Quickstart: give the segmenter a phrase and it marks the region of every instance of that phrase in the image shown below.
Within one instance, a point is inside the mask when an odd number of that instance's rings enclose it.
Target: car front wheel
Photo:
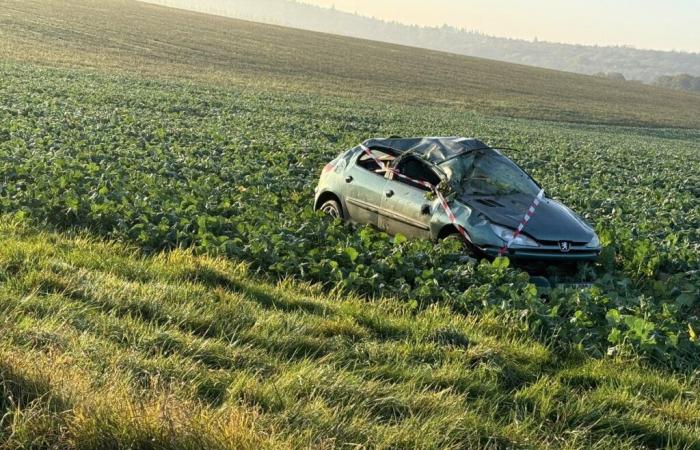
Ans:
[[[335,200],[328,200],[322,204],[320,208],[322,212],[335,219],[343,219],[342,208],[340,204]]]

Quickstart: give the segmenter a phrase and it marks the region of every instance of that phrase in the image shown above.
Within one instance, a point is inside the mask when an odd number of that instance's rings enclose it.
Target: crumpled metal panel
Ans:
[[[486,149],[491,148],[478,139],[459,137],[427,137],[423,138],[403,138],[371,139],[362,143],[369,148],[389,148],[395,150],[399,153],[411,152],[429,161],[434,164],[438,164],[469,150]]]

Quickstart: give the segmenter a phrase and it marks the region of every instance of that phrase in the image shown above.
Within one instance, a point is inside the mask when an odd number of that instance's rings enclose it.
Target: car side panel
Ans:
[[[353,163],[345,172],[345,180],[344,199],[348,214],[351,221],[361,224],[367,224],[378,226],[379,221],[378,216],[383,189],[387,181],[383,175],[374,173],[357,166]]]
[[[435,208],[434,202],[427,199],[425,191],[395,180],[387,180],[382,197],[379,215],[379,228],[384,230],[391,234],[399,233],[407,237],[416,238],[431,238],[431,221]],[[423,207],[427,208],[427,214],[422,214]],[[387,191],[391,191],[393,195],[387,197]]]

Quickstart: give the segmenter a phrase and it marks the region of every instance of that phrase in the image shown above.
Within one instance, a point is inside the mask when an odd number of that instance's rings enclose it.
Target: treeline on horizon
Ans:
[[[592,75],[618,73],[626,79],[684,90],[697,90],[685,87],[695,84],[675,80],[679,77],[700,77],[700,53],[669,51],[645,50],[622,46],[600,46],[578,45],[495,37],[476,31],[456,28],[451,26],[427,27],[390,22],[290,0],[170,0],[141,0],[151,3],[187,9],[200,12],[317,31],[375,40],[509,62]]]
[[[700,92],[700,77],[696,77],[688,74],[680,74],[673,76],[662,76],[658,78],[655,83],[660,86],[679,90],[696,92]]]

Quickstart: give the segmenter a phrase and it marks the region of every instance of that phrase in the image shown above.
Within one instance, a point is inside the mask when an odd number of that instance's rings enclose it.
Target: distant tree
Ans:
[[[678,74],[680,75],[668,76],[661,76],[657,78],[654,84],[659,86],[678,90],[696,92],[700,92],[700,77],[693,76],[688,74]]]
[[[625,76],[622,73],[618,72],[599,72],[594,75],[598,77],[606,78],[618,81],[627,81]]]

